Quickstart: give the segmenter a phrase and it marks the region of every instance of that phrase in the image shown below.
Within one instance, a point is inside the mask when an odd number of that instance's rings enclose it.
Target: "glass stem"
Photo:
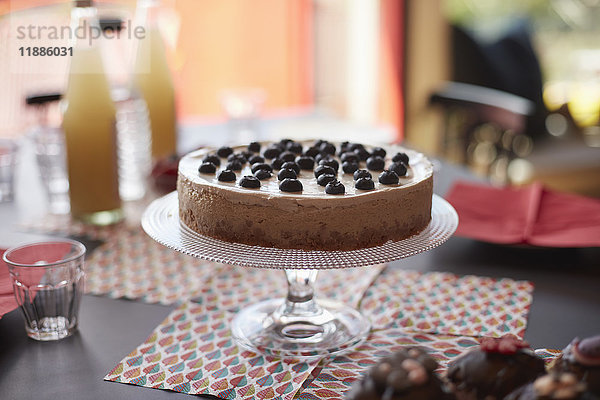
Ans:
[[[298,317],[306,317],[318,315],[322,310],[314,300],[314,288],[313,286],[317,276],[318,270],[314,269],[308,270],[292,269],[294,270],[285,270],[286,276],[288,283],[288,294],[282,312],[283,315]]]

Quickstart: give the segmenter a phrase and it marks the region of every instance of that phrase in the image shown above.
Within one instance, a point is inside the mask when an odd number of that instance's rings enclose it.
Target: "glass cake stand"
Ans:
[[[261,353],[279,357],[309,358],[319,356],[338,354],[366,340],[370,330],[370,321],[354,309],[338,302],[315,299],[313,286],[319,269],[346,268],[372,265],[405,258],[434,248],[446,241],[457,230],[458,216],[452,206],[439,196],[433,195],[431,222],[421,233],[401,241],[388,242],[380,246],[349,251],[312,251],[271,248],[228,242],[198,234],[187,227],[179,218],[177,192],[173,192],[152,202],[142,215],[142,226],[146,233],[160,244],[182,253],[210,261],[247,267],[284,269],[288,283],[288,293],[285,299],[265,300],[245,308],[238,313],[232,322],[232,335],[242,347]]]

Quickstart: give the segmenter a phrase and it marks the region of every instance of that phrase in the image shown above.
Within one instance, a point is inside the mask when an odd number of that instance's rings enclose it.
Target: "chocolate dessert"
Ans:
[[[588,390],[598,396],[600,396],[600,335],[581,340],[576,338],[564,349],[561,356],[552,364],[551,371],[560,372],[571,372],[588,385]]]

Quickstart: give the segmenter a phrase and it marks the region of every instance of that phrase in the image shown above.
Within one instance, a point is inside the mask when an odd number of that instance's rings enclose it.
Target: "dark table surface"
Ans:
[[[156,399],[187,395],[103,381],[104,375],[126,355],[146,339],[150,333],[168,314],[173,308],[124,300],[117,300],[86,295],[80,311],[80,331],[73,336],[58,342],[40,343],[27,338],[18,309],[0,319],[0,399]],[[395,268],[403,268],[424,271],[436,271],[531,280],[535,286],[526,337],[533,347],[562,348],[575,336],[584,337],[600,333],[600,249],[549,249],[526,247],[497,246],[454,236],[438,249],[390,264]],[[463,178],[473,180],[472,176],[462,169],[443,164],[436,176],[435,192],[443,195],[454,180]]]

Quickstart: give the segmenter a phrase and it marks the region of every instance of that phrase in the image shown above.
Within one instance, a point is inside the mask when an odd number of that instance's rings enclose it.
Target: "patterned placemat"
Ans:
[[[395,269],[387,269],[367,292],[362,303],[362,312],[370,317],[375,329],[383,329],[391,327],[401,327],[407,330],[464,336],[501,336],[510,332],[523,338],[527,322],[527,317],[532,299],[533,286],[531,282],[473,276],[458,276],[453,274],[437,272],[426,273]]]
[[[229,325],[234,313],[217,310],[209,310],[204,306],[186,302],[168,316],[152,333],[148,339],[117,364],[104,378],[106,380],[191,394],[209,394],[228,399],[238,398],[247,399],[292,399],[319,361],[280,360],[241,349],[235,344],[230,332]]]

